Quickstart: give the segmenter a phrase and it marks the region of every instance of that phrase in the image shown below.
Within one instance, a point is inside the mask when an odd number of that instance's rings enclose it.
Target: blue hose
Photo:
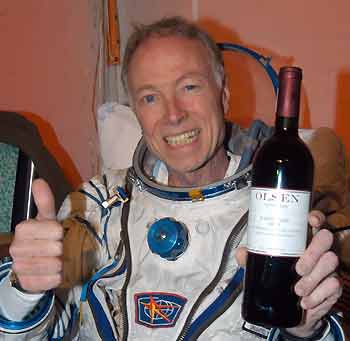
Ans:
[[[279,84],[278,74],[270,64],[271,57],[266,57],[260,54],[255,51],[243,46],[237,44],[225,43],[217,43],[219,48],[224,51],[228,51],[239,52],[247,55],[253,58],[263,67],[272,83],[275,95],[277,95]],[[263,121],[259,120],[254,120],[247,133],[247,135],[250,139],[255,141],[262,140],[272,135],[273,131],[273,128],[266,125]],[[247,167],[251,162],[253,156],[255,152],[255,146],[248,144],[248,145],[243,152],[240,163],[236,172],[237,173]]]
[[[224,51],[229,51],[240,52],[244,54],[248,55],[256,60],[264,69],[267,73],[272,83],[274,90],[274,91],[277,96],[277,93],[279,85],[278,75],[277,73],[271,65],[270,63],[271,59],[271,57],[266,57],[260,54],[255,51],[243,46],[237,44],[225,43],[219,43],[217,44],[220,49]]]

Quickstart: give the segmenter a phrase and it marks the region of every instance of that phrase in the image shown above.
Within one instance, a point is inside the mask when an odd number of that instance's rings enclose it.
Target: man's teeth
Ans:
[[[172,145],[187,144],[191,143],[195,140],[199,133],[199,129],[194,129],[194,130],[183,133],[178,135],[170,136],[166,137],[165,139],[168,144]]]

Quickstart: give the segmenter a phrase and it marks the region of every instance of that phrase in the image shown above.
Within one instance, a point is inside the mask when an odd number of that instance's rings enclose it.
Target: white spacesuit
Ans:
[[[65,227],[65,284],[56,291],[40,295],[32,295],[21,292],[11,286],[10,275],[10,263],[3,263],[0,274],[0,339],[19,340],[65,339],[70,340],[212,340],[249,340],[261,338],[278,339],[279,329],[270,330],[245,323],[241,317],[241,294],[243,271],[236,263],[234,253],[237,246],[244,244],[249,190],[250,167],[242,164],[242,157],[228,152],[230,163],[223,181],[201,188],[168,188],[166,166],[149,155],[144,144],[140,143],[135,153],[133,167],[128,174],[129,184],[125,187],[126,171],[119,171],[95,178],[82,186],[81,190],[70,195],[60,210],[59,217]],[[177,239],[166,256],[157,253],[158,242],[169,237],[161,233],[160,240],[150,240],[149,232],[168,218],[186,231],[179,244],[179,234],[172,235]],[[340,340],[344,338],[340,325],[334,317],[328,317],[328,324],[320,338],[324,340]]]

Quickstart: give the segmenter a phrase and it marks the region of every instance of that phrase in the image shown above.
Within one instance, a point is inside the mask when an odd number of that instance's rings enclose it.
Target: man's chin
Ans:
[[[181,164],[180,160],[178,163],[174,162],[167,164],[168,169],[171,171],[182,174],[190,174],[195,172],[199,170],[204,166],[204,162],[194,162],[186,164]]]

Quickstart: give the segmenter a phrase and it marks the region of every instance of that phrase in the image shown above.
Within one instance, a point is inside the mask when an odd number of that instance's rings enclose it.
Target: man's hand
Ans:
[[[306,310],[305,318],[301,325],[297,327],[288,329],[288,332],[300,337],[306,337],[313,334],[316,329],[320,326],[321,320],[330,310],[341,295],[342,291],[342,287],[338,278],[335,272],[338,265],[338,257],[330,250],[333,243],[333,237],[332,233],[324,229],[320,230],[325,220],[324,215],[318,211],[312,211],[309,215],[309,222],[313,229],[315,235],[305,251],[296,264],[296,271],[302,278],[295,284],[295,291],[297,295],[301,297],[301,306]],[[237,249],[236,256],[238,263],[243,267],[246,262],[247,251],[244,247]]]
[[[16,226],[14,238],[10,248],[10,254],[13,259],[13,264],[12,268],[18,279],[22,288],[29,293],[39,293],[57,287],[61,284],[63,277],[63,262],[62,258],[63,254],[63,228],[56,220],[54,197],[47,183],[43,179],[38,179],[33,182],[32,190],[33,195],[38,211],[36,218],[27,220],[22,222]]]
[[[320,326],[321,320],[330,310],[342,294],[342,286],[336,274],[336,269],[339,262],[338,258],[334,252],[330,251],[333,243],[333,234],[329,231],[324,229],[317,231],[322,225],[325,220],[324,216],[319,211],[312,211],[308,220],[316,233],[305,251],[296,264],[296,271],[302,277],[295,286],[295,291],[301,298],[301,305],[306,311],[305,319],[301,325],[297,327],[287,330],[293,334],[302,337],[309,336]]]

